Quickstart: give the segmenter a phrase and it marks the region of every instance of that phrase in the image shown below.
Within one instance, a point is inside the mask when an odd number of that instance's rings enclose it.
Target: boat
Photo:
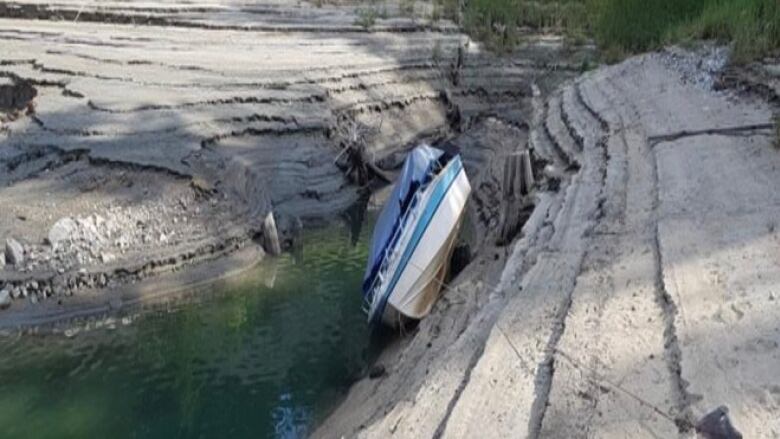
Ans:
[[[419,320],[427,315],[436,301],[448,273],[451,257],[466,210],[466,205],[471,189],[460,155],[422,144],[416,147],[408,154],[391,194],[382,209],[374,230],[363,285],[364,308],[371,326],[383,324],[393,327],[398,327],[404,318]]]

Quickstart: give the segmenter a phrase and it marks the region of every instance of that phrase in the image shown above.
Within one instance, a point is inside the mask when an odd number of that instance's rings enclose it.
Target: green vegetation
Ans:
[[[489,48],[498,51],[504,51],[513,47],[518,40],[519,6],[515,0],[469,0],[463,12],[463,24],[468,32],[477,39],[486,43]]]
[[[399,0],[399,11],[401,16],[410,17],[414,16],[415,8],[415,0]]]
[[[695,39],[713,39],[723,42],[733,42],[735,61],[744,62],[780,48],[780,3],[776,0],[593,0],[590,7],[595,13],[594,34],[601,47],[632,53],[656,48],[664,44],[689,41]]]
[[[357,15],[354,24],[362,27],[365,29],[369,29],[374,25],[376,21],[379,16],[379,12],[373,7],[367,8],[361,8],[356,11]]]
[[[459,11],[460,5],[458,0],[433,0],[433,6],[431,19],[434,21],[441,19],[449,19],[456,23],[461,23],[461,17]]]
[[[520,39],[523,28],[565,33],[568,37],[580,40],[586,33],[590,20],[592,0],[468,0],[462,10],[462,23],[468,32],[476,38],[486,43],[488,47],[499,52],[510,50]],[[445,2],[453,0],[438,0]]]
[[[632,53],[655,49],[665,44],[691,41],[697,39],[711,39],[733,43],[735,61],[744,62],[780,49],[780,2],[776,0],[470,0],[462,7],[463,23],[467,31],[493,49],[500,51],[511,49],[520,39],[522,27],[559,32],[576,41],[581,41],[585,36],[594,38],[608,58],[616,59]],[[434,10],[441,9],[447,4],[450,9],[445,18],[457,16],[457,0],[434,0]]]

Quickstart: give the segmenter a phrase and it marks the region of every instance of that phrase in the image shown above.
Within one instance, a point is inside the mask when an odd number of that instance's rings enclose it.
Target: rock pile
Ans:
[[[17,274],[0,281],[0,298],[0,308],[6,301],[25,299],[37,303],[53,296],[70,296],[80,289],[106,287],[119,280],[133,282],[166,263],[178,264],[180,260],[167,258],[161,249],[188,244],[187,237],[205,233],[203,219],[214,211],[224,211],[224,206],[218,207],[214,193],[207,196],[194,192],[190,194],[179,194],[174,200],[165,198],[141,205],[127,204],[119,205],[93,206],[95,213],[62,217],[54,221],[41,243],[30,243],[28,238],[7,237],[0,258],[0,270]],[[153,258],[148,267],[133,262],[147,259],[151,254]],[[140,266],[140,271],[131,273],[127,271],[128,266]],[[24,273],[24,280],[20,280],[20,273]]]

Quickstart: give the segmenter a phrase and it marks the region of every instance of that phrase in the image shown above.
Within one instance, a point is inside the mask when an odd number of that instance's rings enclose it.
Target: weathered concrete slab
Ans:
[[[780,434],[780,382],[776,368],[780,361],[780,305],[778,301],[780,278],[780,193],[780,157],[772,147],[768,136],[755,134],[751,136],[699,136],[657,145],[659,176],[670,176],[661,180],[662,219],[658,227],[664,266],[664,284],[677,307],[675,323],[680,346],[682,378],[687,381],[693,411],[699,417],[721,405],[728,406],[733,424],[747,437],[774,437]],[[693,166],[703,172],[679,172]]]

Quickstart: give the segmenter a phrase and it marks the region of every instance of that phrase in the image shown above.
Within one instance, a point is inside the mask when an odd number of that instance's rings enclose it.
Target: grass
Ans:
[[[714,39],[724,42],[733,42],[735,62],[746,62],[772,52],[777,51],[780,46],[780,3],[776,0],[737,0],[727,1],[723,0],[715,1],[711,0],[694,20],[681,28],[680,32],[685,36],[696,38]]]
[[[562,33],[574,41],[581,41],[586,37],[593,37],[601,48],[606,58],[616,60],[630,54],[656,49],[670,43],[682,43],[699,39],[711,39],[732,44],[735,62],[746,62],[780,50],[780,1],[776,0],[468,0],[460,11],[457,0],[434,0],[434,10],[448,8],[447,18],[462,15],[464,28],[476,38],[486,43],[489,48],[500,51],[509,50],[520,40],[521,29],[525,27]]]
[[[733,42],[734,61],[746,62],[776,50],[780,47],[780,2],[776,0],[590,0],[589,7],[596,19],[593,26],[596,39],[602,48],[634,53],[655,49],[665,44],[684,42],[696,39],[713,39],[724,43]]]
[[[365,29],[369,29],[375,24],[378,17],[379,17],[379,13],[376,9],[372,7],[362,8],[356,10],[357,17],[355,19],[354,24],[360,26]]]
[[[415,0],[399,0],[399,12],[401,16],[408,17],[413,17],[415,10]]]
[[[466,3],[463,13],[463,24],[466,30],[476,38],[486,43],[488,47],[495,51],[502,52],[510,50],[519,40],[519,34],[518,29],[520,13],[516,0],[471,0]]]
[[[436,21],[440,19],[449,19],[456,23],[460,24],[461,20],[460,7],[459,0],[433,0],[433,7],[431,15],[431,20]]]

